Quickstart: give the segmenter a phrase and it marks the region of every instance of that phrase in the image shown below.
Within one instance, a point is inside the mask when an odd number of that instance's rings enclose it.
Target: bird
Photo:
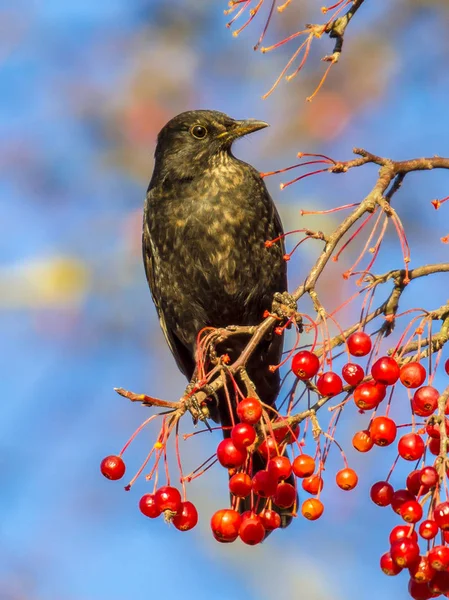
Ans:
[[[269,126],[266,122],[252,119],[237,120],[215,110],[192,110],[177,115],[164,126],[158,135],[154,158],[154,168],[144,204],[142,244],[145,272],[164,336],[180,370],[190,382],[195,372],[198,333],[205,327],[251,326],[261,323],[265,311],[271,311],[275,294],[287,292],[287,271],[281,219],[259,171],[233,154],[232,147],[236,140]],[[273,334],[258,347],[247,364],[247,372],[263,402],[273,407],[280,388],[279,370],[269,370],[269,366],[280,363],[284,336]],[[221,423],[225,435],[233,420],[228,403],[221,389],[209,407],[210,418]],[[238,357],[248,341],[244,336],[233,336],[224,342],[218,352],[228,354],[232,362]],[[261,464],[253,464],[253,472],[267,465]],[[264,242],[279,238],[279,243],[268,245]]]

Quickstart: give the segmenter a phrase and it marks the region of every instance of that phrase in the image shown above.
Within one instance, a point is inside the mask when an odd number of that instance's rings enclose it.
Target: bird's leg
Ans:
[[[283,321],[294,321],[300,328],[302,321],[301,315],[297,311],[297,302],[291,294],[286,291],[284,292],[276,292],[274,295],[272,305],[272,314]],[[290,327],[289,323],[288,327]]]

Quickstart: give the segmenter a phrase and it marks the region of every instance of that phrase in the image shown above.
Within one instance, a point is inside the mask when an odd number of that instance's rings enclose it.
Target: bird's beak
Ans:
[[[228,137],[228,138],[233,140],[267,127],[270,125],[263,121],[249,119],[247,120],[240,120],[235,122],[230,129],[225,132],[218,135],[218,138]]]

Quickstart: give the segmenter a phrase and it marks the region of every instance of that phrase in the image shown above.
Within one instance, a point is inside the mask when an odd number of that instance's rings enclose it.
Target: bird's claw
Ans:
[[[300,328],[302,321],[301,315],[297,311],[297,302],[291,294],[285,291],[286,292],[276,292],[274,295],[272,305],[272,313],[277,317],[283,321],[294,321]]]

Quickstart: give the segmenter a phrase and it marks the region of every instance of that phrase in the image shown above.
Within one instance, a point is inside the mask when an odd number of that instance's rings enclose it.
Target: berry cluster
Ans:
[[[354,489],[358,482],[357,473],[349,467],[344,451],[334,438],[337,422],[344,408],[353,405],[362,414],[369,412],[371,417],[367,427],[353,435],[352,445],[358,452],[366,453],[376,446],[389,446],[396,442],[398,457],[385,480],[376,482],[371,489],[371,500],[381,507],[391,506],[404,522],[390,533],[390,550],[381,557],[381,568],[387,575],[396,575],[407,568],[410,574],[409,593],[416,600],[422,600],[449,593],[449,496],[446,483],[447,449],[449,434],[449,403],[432,384],[434,373],[430,373],[417,361],[408,361],[401,356],[379,356],[370,336],[361,330],[345,339],[348,354],[359,359],[368,356],[365,368],[349,359],[342,367],[340,375],[332,369],[332,361],[311,350],[292,350],[291,369],[296,379],[285,416],[258,398],[242,393],[235,383],[235,411],[231,427],[222,427],[224,438],[218,444],[215,454],[189,475],[183,476],[177,439],[176,447],[182,492],[170,485],[166,456],[168,439],[177,422],[164,415],[161,431],[145,462],[125,489],[129,489],[155,453],[155,464],[145,479],[151,480],[157,471],[161,457],[166,468],[167,484],[144,495],[139,502],[140,511],[151,519],[161,515],[178,530],[187,531],[198,523],[198,513],[192,502],[186,500],[186,483],[202,474],[217,462],[229,472],[230,507],[217,510],[211,518],[212,534],[217,541],[228,543],[239,539],[247,545],[259,544],[272,531],[286,524],[299,513],[311,521],[321,518],[324,508],[320,496],[324,483],[323,477],[330,448],[336,445],[345,463],[335,476],[337,486],[346,492]],[[397,386],[407,391],[410,400],[411,424],[397,424],[389,413]],[[135,433],[119,455],[106,457],[101,464],[101,473],[111,480],[121,479],[126,472],[122,455],[136,434],[157,415],[152,415]],[[332,416],[326,433],[320,428],[311,401],[314,393],[320,405],[339,395],[344,399],[330,409]],[[394,468],[400,459],[414,465],[407,478],[405,488],[395,490],[389,481]],[[308,407],[293,416],[293,411],[304,394],[308,394]],[[305,453],[305,443],[313,443],[314,452]],[[297,399],[295,389],[302,383],[304,391]],[[426,549],[420,550],[419,538],[426,541]],[[449,359],[443,367],[449,375]],[[298,507],[298,486],[302,499]],[[300,422],[305,425],[300,438]],[[379,415],[382,405],[386,409]]]

